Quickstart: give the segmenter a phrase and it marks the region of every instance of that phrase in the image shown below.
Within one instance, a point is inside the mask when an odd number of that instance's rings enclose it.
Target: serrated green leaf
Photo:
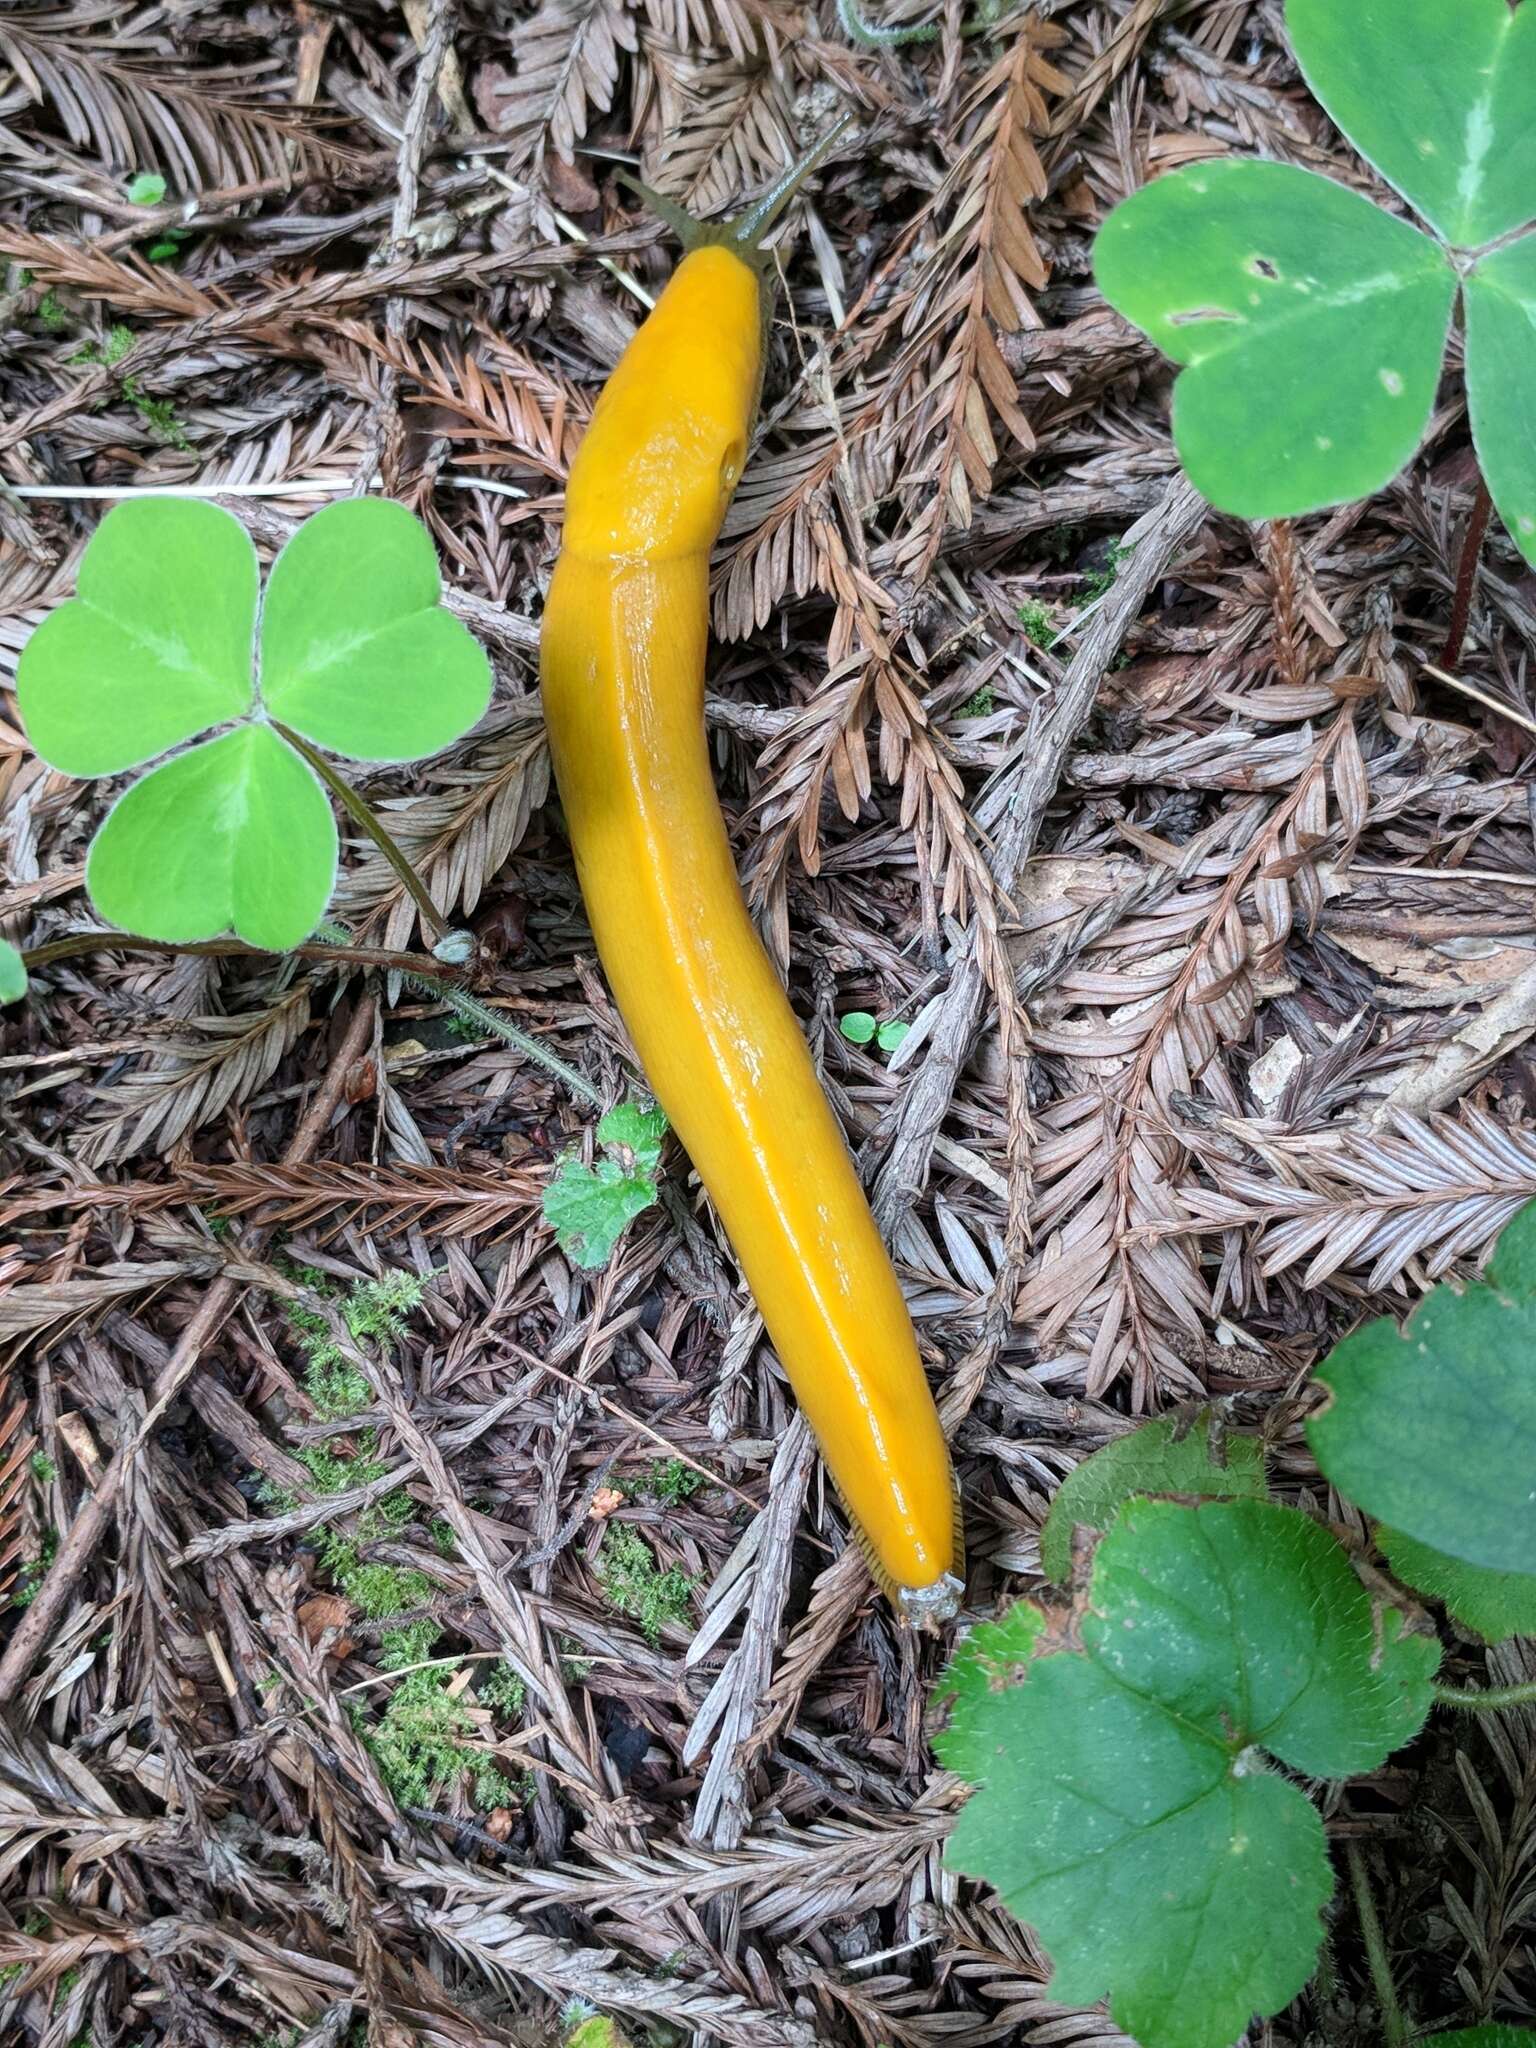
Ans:
[[[1107,1531],[1127,1501],[1138,1496],[1176,1495],[1198,1498],[1264,1498],[1267,1492],[1262,1447],[1251,1437],[1225,1435],[1219,1428],[1214,1411],[1206,1407],[1194,1418],[1161,1417],[1107,1444],[1078,1465],[1061,1483],[1040,1536],[1041,1565],[1050,1580],[1064,1583],[1070,1572],[1073,1528]]]
[[[1375,1538],[1395,1577],[1416,1594],[1439,1601],[1460,1624],[1491,1644],[1516,1635],[1536,1634],[1536,1577],[1490,1570],[1445,1555],[1398,1531],[1378,1526]]]
[[[285,546],[270,571],[261,627],[261,695],[270,715],[319,746],[356,760],[405,761],[438,751],[470,729],[488,708],[492,678],[486,655],[465,627],[439,606],[440,578],[436,552],[425,529],[403,506],[384,499],[359,498],[334,503],[305,522]]]
[[[1197,164],[1155,180],[1110,213],[1095,243],[1095,270],[1103,296],[1186,369],[1175,384],[1173,426],[1179,457],[1196,488],[1218,508],[1249,519],[1290,517],[1370,494],[1388,482],[1414,454],[1424,436],[1439,377],[1457,281],[1445,253],[1422,233],[1329,179],[1286,165],[1255,160]]]
[[[149,207],[160,204],[165,198],[167,189],[166,179],[157,173],[141,172],[135,175],[128,184],[126,196],[131,204]]]
[[[1503,0],[1286,0],[1286,29],[1308,86],[1351,143],[1450,243],[1470,247],[1484,244],[1536,217],[1536,20],[1527,4],[1515,11]]]
[[[839,1018],[839,1028],[841,1035],[850,1042],[857,1045],[869,1044],[876,1035],[876,1020],[872,1014],[863,1012],[850,1012]]]
[[[0,939],[0,1004],[10,1004],[23,998],[27,988],[27,975],[25,965],[19,950],[7,941]]]
[[[1485,1280],[1458,1293],[1444,1282],[1433,1289],[1401,1328],[1391,1319],[1377,1320],[1346,1337],[1316,1371],[1331,1400],[1305,1427],[1314,1456],[1335,1487],[1380,1522],[1450,1556],[1498,1571],[1536,1575],[1536,1494],[1531,1485],[1532,1444],[1536,1444],[1536,1375],[1529,1366],[1536,1349],[1536,1203],[1521,1209],[1502,1235]]]
[[[595,1129],[598,1142],[615,1153],[621,1166],[642,1176],[653,1176],[660,1165],[663,1143],[669,1127],[665,1113],[658,1107],[647,1108],[626,1100],[606,1112]]]
[[[1531,366],[1536,344],[1536,236],[1528,236],[1482,259],[1464,283],[1466,335],[1465,374],[1475,445],[1485,481],[1505,526],[1527,560],[1536,566],[1536,382]]]
[[[545,1219],[554,1227],[561,1249],[581,1267],[592,1270],[604,1265],[627,1225],[657,1201],[655,1181],[626,1171],[617,1161],[605,1157],[592,1169],[573,1156],[563,1160],[555,1177],[545,1190],[541,1207]]]
[[[961,1814],[945,1860],[994,1884],[1011,1910],[1037,1928],[1053,1959],[1052,1999],[1085,2006],[1109,1994],[1114,2021],[1146,2048],[1228,2048],[1254,2014],[1280,2011],[1313,1970],[1332,1882],[1320,1818],[1302,1792],[1265,1768],[1262,1749],[1306,1775],[1342,1776],[1373,1768],[1423,1724],[1440,1651],[1428,1637],[1404,1635],[1399,1614],[1375,1609],[1334,1538],[1296,1511],[1257,1501],[1216,1501],[1195,1507],[1135,1499],[1098,1546],[1090,1588],[1075,1612],[1081,1650],[1029,1609],[973,1633],[952,1670],[953,1721],[937,1747],[944,1763],[982,1785]]]
[[[230,930],[251,945],[282,952],[303,941],[319,922],[335,882],[338,838],[327,795],[306,765],[264,725],[248,725],[175,756],[132,784],[111,810],[92,843],[87,865],[87,888],[102,918],[124,930],[179,944],[208,939]]]
[[[18,700],[30,741],[43,760],[66,774],[91,777],[136,767],[216,724],[244,715],[253,704],[252,645],[259,582],[256,553],[240,522],[216,506],[195,500],[143,499],[116,507],[104,518],[81,558],[76,598],[60,606],[32,632],[16,671]]]

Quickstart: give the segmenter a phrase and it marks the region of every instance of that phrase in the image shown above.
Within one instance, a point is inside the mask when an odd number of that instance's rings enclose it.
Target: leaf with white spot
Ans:
[[[1448,242],[1461,247],[1481,246],[1536,217],[1536,11],[1528,2],[1514,10],[1507,0],[1286,0],[1286,31],[1309,88],[1349,140]]]
[[[1218,508],[1253,520],[1291,517],[1367,495],[1381,488],[1411,459],[1424,437],[1438,382],[1457,281],[1445,251],[1421,232],[1329,179],[1276,162],[1232,161],[1194,165],[1160,178],[1126,200],[1107,218],[1095,245],[1096,276],[1105,298],[1185,368],[1175,387],[1173,421],[1177,451],[1192,482]]]

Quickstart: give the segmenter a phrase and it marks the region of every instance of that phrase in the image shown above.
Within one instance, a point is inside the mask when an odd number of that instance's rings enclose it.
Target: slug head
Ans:
[[[686,250],[682,261],[605,385],[571,470],[566,497],[565,545],[586,557],[663,560],[707,552],[714,543],[743,467],[760,396],[771,287],[763,237],[843,132],[842,122],[742,215],[721,223],[697,224],[669,201],[640,187],[649,204],[678,232]]]

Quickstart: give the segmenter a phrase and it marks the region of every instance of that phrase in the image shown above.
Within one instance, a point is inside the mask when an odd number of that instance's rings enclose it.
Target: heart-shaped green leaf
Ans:
[[[64,773],[83,777],[113,773],[139,765],[211,727],[246,714],[253,703],[252,638],[258,594],[258,559],[242,525],[219,507],[195,500],[145,499],[113,509],[103,520],[81,558],[76,597],[55,610],[32,634],[19,658],[17,696],[30,741],[43,760]]]
[[[1435,1287],[1402,1327],[1384,1317],[1350,1334],[1316,1370],[1331,1399],[1305,1426],[1317,1463],[1340,1492],[1389,1527],[1454,1558],[1497,1571],[1536,1575],[1536,1496],[1531,1477],[1536,1430],[1536,1206],[1535,1202],[1522,1209],[1506,1228],[1487,1271],[1487,1281],[1458,1292],[1443,1283]]]
[[[1338,1777],[1373,1768],[1423,1725],[1440,1650],[1430,1637],[1405,1634],[1398,1612],[1374,1608],[1336,1540],[1297,1511],[1253,1500],[1191,1506],[1134,1500],[1099,1544],[1089,1590],[1066,1628],[1025,1607],[972,1633],[950,1673],[956,1706],[938,1750],[946,1765],[982,1786],[961,1814],[945,1860],[994,1884],[1011,1910],[1037,1928],[1055,1963],[1050,1994],[1063,2004],[1090,2005],[1108,1993],[1115,2022],[1146,2048],[1229,2048],[1254,2012],[1276,2013],[1298,1993],[1313,1968],[1332,1882],[1320,1818],[1300,1790],[1266,1768],[1264,1750],[1306,1775]]]
[[[327,795],[308,767],[266,725],[252,724],[175,756],[131,785],[111,810],[92,843],[86,871],[89,893],[103,919],[126,930],[177,944],[209,939],[230,930],[251,945],[281,952],[302,942],[318,924],[335,882],[338,838]]]
[[[329,506],[305,522],[284,547],[269,575],[261,628],[261,696],[270,715],[315,744],[354,759],[403,762],[437,751],[468,731],[484,713],[492,693],[488,658],[468,630],[439,606],[440,578],[436,552],[426,531],[404,507],[383,499],[352,499]]]
[[[1458,1623],[1488,1642],[1499,1642],[1516,1635],[1536,1634],[1536,1576],[1489,1570],[1445,1555],[1396,1530],[1377,1528],[1376,1541],[1398,1581],[1419,1595],[1440,1601]]]
[[[20,1000],[26,993],[28,977],[21,953],[9,941],[0,940],[0,1004],[9,1004]]]
[[[1536,13],[1527,2],[1514,11],[1505,0],[1287,0],[1285,27],[1310,89],[1355,148],[1453,245],[1480,246],[1536,217]]]
[[[1096,275],[1105,298],[1185,368],[1174,390],[1174,437],[1190,481],[1218,508],[1248,518],[1292,517],[1379,490],[1412,457],[1424,435],[1438,381],[1457,281],[1447,256],[1431,239],[1332,181],[1290,166],[1254,160],[1192,165],[1136,192],[1108,217],[1095,244]]]
[[[1219,1434],[1212,1411],[1205,1409],[1193,1418],[1163,1417],[1147,1423],[1096,1451],[1069,1474],[1055,1495],[1040,1538],[1041,1565],[1049,1580],[1064,1583],[1070,1571],[1073,1528],[1106,1531],[1127,1502],[1138,1496],[1183,1496],[1199,1498],[1264,1498],[1267,1491],[1262,1447],[1252,1437]]]
[[[1536,566],[1536,375],[1536,236],[1531,234],[1480,260],[1465,283],[1466,379],[1475,442],[1484,477],[1504,524],[1528,561]],[[1530,131],[1536,137],[1536,99],[1532,99]]]

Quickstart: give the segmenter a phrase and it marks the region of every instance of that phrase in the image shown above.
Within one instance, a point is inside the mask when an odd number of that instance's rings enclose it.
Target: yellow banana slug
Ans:
[[[911,1618],[948,1615],[959,1592],[959,1524],[949,1455],[899,1286],[798,1024],[747,913],[713,784],[703,716],[710,553],[742,466],[759,396],[767,287],[756,245],[816,154],[742,221],[709,231],[678,222],[692,245],[608,381],[569,474],[563,544],[543,618],[540,676],[555,773],[598,954],[647,1076],[721,1217],[771,1338],[882,1585]]]

